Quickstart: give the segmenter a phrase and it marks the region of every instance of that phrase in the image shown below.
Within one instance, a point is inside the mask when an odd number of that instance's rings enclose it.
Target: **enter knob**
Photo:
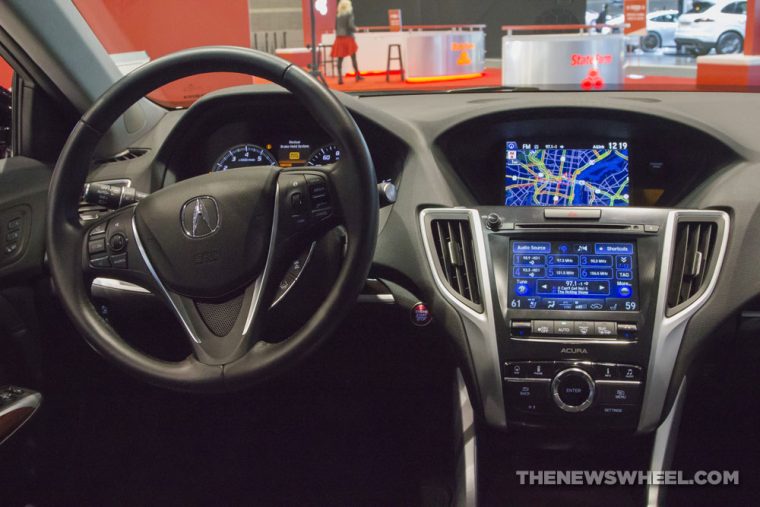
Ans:
[[[581,412],[589,407],[593,403],[595,392],[595,385],[593,380],[589,374],[578,368],[569,368],[558,373],[553,380],[551,386],[553,398],[558,407],[564,411],[574,413]]]

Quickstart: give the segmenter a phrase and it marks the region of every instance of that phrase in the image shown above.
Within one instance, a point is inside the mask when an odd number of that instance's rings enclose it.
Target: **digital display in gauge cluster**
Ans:
[[[249,143],[232,146],[219,156],[211,169],[212,172],[221,171],[240,167],[261,166],[279,166],[284,168],[304,166],[316,166],[332,164],[340,160],[341,149],[333,143],[321,145],[316,145],[297,139],[288,138],[277,143],[265,143],[261,144]]]
[[[534,144],[508,140],[505,145],[504,205],[512,206],[628,206],[630,198],[629,167],[629,145],[627,141],[616,140],[582,145],[566,143],[556,144]]]
[[[509,278],[510,307],[522,309],[604,311],[635,311],[639,310],[636,253],[636,242],[584,241],[511,241],[511,270]]]

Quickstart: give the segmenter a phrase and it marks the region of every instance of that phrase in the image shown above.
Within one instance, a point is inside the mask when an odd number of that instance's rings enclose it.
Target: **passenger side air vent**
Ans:
[[[98,161],[98,163],[103,164],[126,161],[130,160],[135,159],[147,153],[148,149],[133,148],[129,148],[117,154],[112,157]]]
[[[469,219],[434,219],[431,223],[431,231],[437,257],[440,274],[461,301],[477,311],[482,311],[482,303],[475,257],[475,248]]]
[[[666,315],[670,316],[678,312],[699,297],[705,290],[715,268],[716,260],[716,243],[718,235],[718,223],[708,221],[696,221],[680,219],[676,225],[675,246],[668,290]]]

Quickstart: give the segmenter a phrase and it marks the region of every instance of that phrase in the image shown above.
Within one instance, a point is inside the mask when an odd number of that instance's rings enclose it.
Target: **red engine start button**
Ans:
[[[432,315],[429,309],[426,304],[420,302],[416,304],[412,307],[411,314],[411,319],[413,324],[420,327],[428,325],[432,320]]]

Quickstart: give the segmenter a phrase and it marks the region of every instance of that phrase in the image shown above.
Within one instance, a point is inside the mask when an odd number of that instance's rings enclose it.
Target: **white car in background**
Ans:
[[[675,46],[675,36],[678,20],[678,10],[661,10],[652,12],[647,15],[647,34],[641,37],[640,42],[641,49],[646,52],[650,52],[662,47]]]
[[[692,10],[680,16],[675,36],[675,42],[678,48],[684,48],[695,54],[703,55],[709,53],[714,47],[718,54],[742,53],[745,35],[747,0],[720,0],[716,2],[694,2]]]

